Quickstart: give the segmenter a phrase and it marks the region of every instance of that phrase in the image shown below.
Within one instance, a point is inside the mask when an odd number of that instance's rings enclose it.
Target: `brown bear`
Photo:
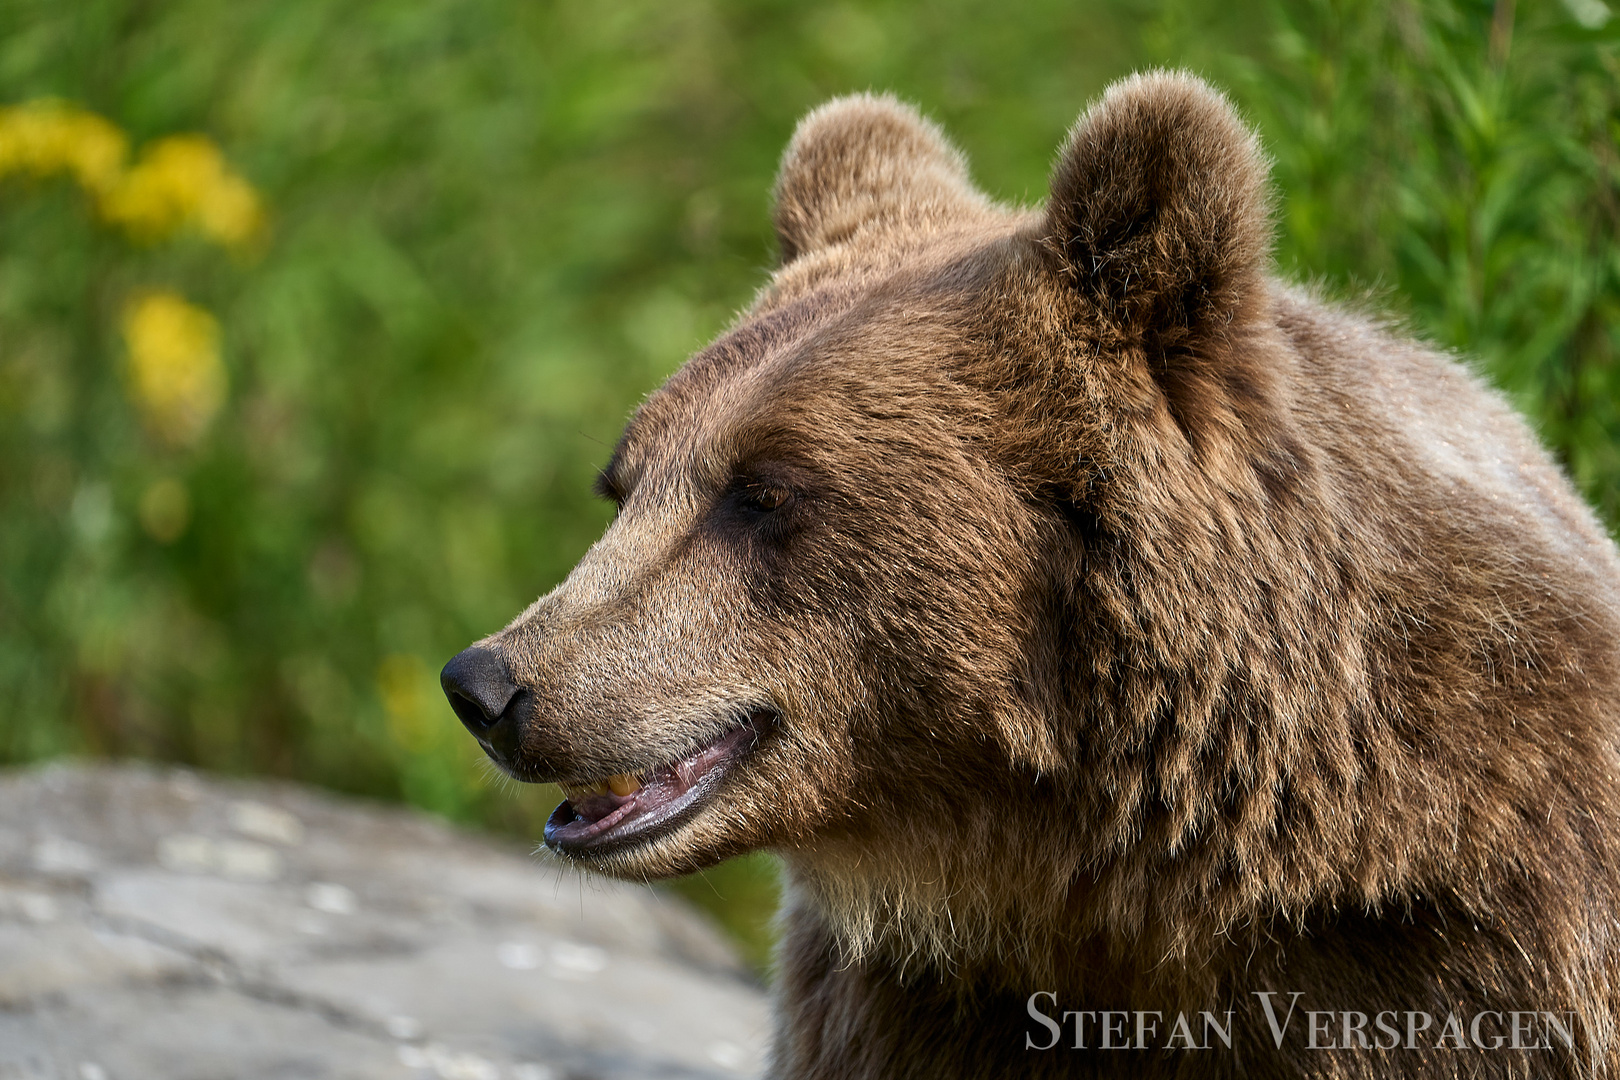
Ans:
[[[970,184],[962,157],[930,122],[891,98],[855,95],[810,113],[788,146],[775,194],[781,263],[750,308],[638,409],[598,481],[619,515],[565,582],[444,669],[451,703],[491,756],[517,779],[561,783],[567,796],[545,829],[550,849],[578,866],[633,880],[681,874],[756,848],[778,852],[785,866],[774,1077],[1597,1077],[1615,1072],[1620,969],[1617,785],[1620,781],[1620,564],[1610,540],[1520,419],[1459,362],[1271,275],[1265,155],[1225,98],[1193,77],[1161,71],[1118,82],[1072,128],[1040,210],[999,206]]]

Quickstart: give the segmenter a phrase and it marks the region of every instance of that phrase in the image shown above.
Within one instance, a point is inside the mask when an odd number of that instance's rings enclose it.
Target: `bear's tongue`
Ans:
[[[567,801],[558,806],[545,827],[546,841],[553,847],[566,851],[584,849],[612,840],[628,839],[668,822],[699,803],[716,784],[729,762],[757,735],[753,726],[745,724],[681,761],[655,768],[640,779],[633,774],[619,774],[587,786],[563,785]]]
[[[676,766],[666,766],[647,775],[644,779],[633,774],[618,774],[589,787],[563,786],[568,805],[579,819],[590,824],[599,823],[625,809],[646,809],[678,797],[691,787],[693,777],[683,776],[680,767],[686,761]]]

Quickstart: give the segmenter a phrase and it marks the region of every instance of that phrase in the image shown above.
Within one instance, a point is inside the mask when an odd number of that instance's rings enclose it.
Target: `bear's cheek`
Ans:
[[[940,736],[981,751],[983,733],[920,717],[943,686],[986,675],[984,613],[1009,603],[1006,565],[990,570],[979,550],[1007,517],[976,514],[962,500],[935,498],[897,519],[895,510],[920,483],[894,493],[870,484],[839,508],[859,520],[814,521],[776,545],[688,522],[686,532],[633,515],[613,526],[566,582],[495,639],[521,688],[510,725],[485,742],[493,757],[519,779],[568,782],[581,791],[623,774],[647,777],[704,749],[758,713],[771,717],[747,760],[714,786],[708,811],[690,813],[692,845],[723,846],[746,834],[750,844],[799,843],[854,819],[880,783],[898,728],[924,727],[935,759]],[[574,816],[588,825],[611,816],[619,807],[589,804]],[[569,818],[563,841],[589,831]],[[918,592],[919,580],[950,582]]]

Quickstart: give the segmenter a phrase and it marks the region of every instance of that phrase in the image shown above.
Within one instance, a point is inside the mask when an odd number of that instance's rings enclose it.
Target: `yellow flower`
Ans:
[[[60,102],[44,100],[0,109],[0,177],[19,172],[42,178],[64,173],[72,175],[97,204],[103,218],[139,241],[157,242],[188,226],[194,226],[210,239],[229,248],[242,249],[261,236],[266,216],[254,187],[230,169],[217,145],[203,135],[168,136],[147,146],[133,167],[126,168],[129,141],[117,127],[98,115]]]
[[[0,107],[0,176],[23,171],[42,178],[68,172],[92,195],[99,196],[112,189],[122,174],[127,153],[127,139],[113,124],[94,114],[60,102],[44,100],[13,107]]]
[[[253,187],[230,171],[216,145],[201,135],[179,135],[165,138],[145,148],[139,161],[101,199],[102,214],[138,239],[153,241],[162,239],[189,223],[195,223],[207,236],[227,247],[240,247],[250,242],[262,228],[263,212]]]
[[[130,393],[153,433],[172,445],[188,445],[201,436],[224,402],[227,377],[220,357],[218,322],[211,314],[171,292],[153,292],[137,298],[124,310],[123,331],[129,354]]]

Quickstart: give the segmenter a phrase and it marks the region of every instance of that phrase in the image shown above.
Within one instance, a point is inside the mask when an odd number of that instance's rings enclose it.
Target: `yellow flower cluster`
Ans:
[[[259,196],[250,184],[231,170],[215,143],[201,135],[173,135],[147,145],[133,166],[127,166],[128,140],[118,128],[100,116],[60,102],[42,101],[0,108],[0,177],[20,172],[41,178],[62,173],[71,174],[95,201],[103,218],[135,239],[148,242],[160,241],[189,225],[227,248],[243,249],[263,232],[264,214]]]
[[[57,102],[45,101],[13,107],[0,107],[0,176],[23,172],[42,178],[63,172],[70,173],[89,193],[98,198],[114,189],[122,175],[128,150],[127,139],[118,128],[100,116]]]
[[[129,355],[130,393],[152,432],[164,441],[177,446],[196,442],[225,402],[226,374],[220,357],[218,321],[211,314],[171,292],[161,291],[144,294],[132,301],[124,312],[123,331]]]
[[[244,249],[262,234],[265,214],[254,187],[231,170],[216,144],[202,135],[176,135],[153,141],[131,165],[128,137],[107,119],[63,102],[44,100],[0,108],[0,178],[19,174],[41,179],[64,174],[73,178],[93,201],[102,219],[138,241],[157,242],[189,227],[227,248]],[[218,321],[174,292],[160,291],[138,295],[124,310],[123,331],[129,355],[129,393],[154,435],[173,446],[190,445],[201,436],[225,402],[226,374],[220,355]],[[153,534],[172,539],[182,531],[188,514],[183,489],[154,488],[143,502],[143,516]]]
[[[192,223],[206,235],[228,248],[242,248],[254,239],[262,225],[262,212],[258,196],[248,183],[231,172],[217,146],[201,135],[179,135],[164,138],[145,148],[140,159],[100,201],[102,213],[110,221],[123,226],[131,236],[148,241],[159,240]]]

